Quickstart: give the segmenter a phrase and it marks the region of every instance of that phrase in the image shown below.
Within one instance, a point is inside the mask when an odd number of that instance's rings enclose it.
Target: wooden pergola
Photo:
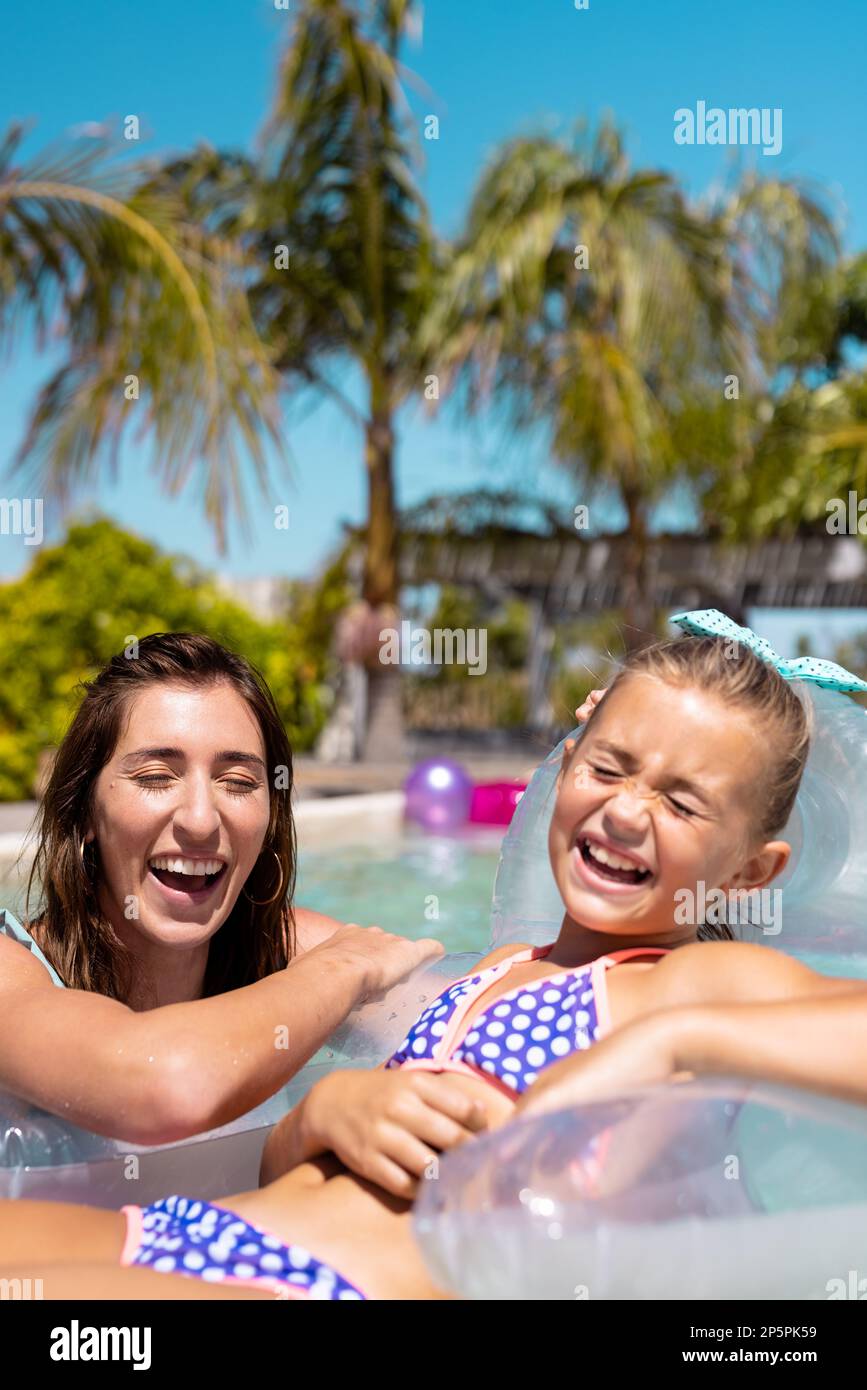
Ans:
[[[656,608],[719,607],[735,618],[751,607],[794,608],[867,608],[867,547],[855,537],[818,534],[788,539],[769,539],[747,545],[728,545],[716,540],[688,535],[655,536],[650,549],[648,572]],[[411,532],[402,535],[401,582],[409,587],[435,583],[478,588],[494,598],[512,594],[540,604],[546,615],[559,622],[621,606],[627,541],[621,534],[588,539],[568,530],[544,537],[523,531],[494,528],[474,534]]]
[[[400,571],[403,585],[449,584],[474,588],[494,601],[515,595],[529,603],[533,612],[528,668],[528,706],[531,726],[544,727],[548,719],[547,690],[550,659],[557,624],[623,606],[627,540],[623,535],[586,537],[556,525],[549,536],[489,525],[471,532],[410,530],[403,533]],[[655,536],[650,546],[647,570],[654,608],[676,610],[716,607],[743,623],[748,609],[756,607],[818,609],[867,607],[867,547],[855,537],[821,534],[733,545],[710,538],[685,534]]]

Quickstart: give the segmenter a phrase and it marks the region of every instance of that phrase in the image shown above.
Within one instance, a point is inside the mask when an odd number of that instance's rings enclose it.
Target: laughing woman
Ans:
[[[301,1067],[356,1005],[442,950],[433,940],[415,942],[293,909],[295,841],[291,807],[292,757],[283,725],[265,682],[246,661],[203,635],[171,632],[143,638],[137,657],[115,656],[89,686],[58,753],[41,806],[34,871],[41,902],[25,926],[0,911],[0,1088],[99,1134],[145,1145],[176,1141],[235,1119],[273,1094]]]

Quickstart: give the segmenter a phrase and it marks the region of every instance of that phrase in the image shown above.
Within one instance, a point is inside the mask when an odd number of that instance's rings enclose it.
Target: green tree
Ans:
[[[470,410],[502,392],[520,426],[549,422],[554,456],[576,474],[584,501],[594,486],[611,485],[623,504],[630,539],[628,641],[654,629],[647,578],[653,505],[676,482],[686,480],[707,509],[721,478],[741,493],[755,461],[785,470],[790,440],[803,437],[797,392],[807,392],[810,429],[824,410],[809,374],[824,315],[835,342],[864,310],[863,282],[857,278],[829,310],[836,244],[822,202],[792,182],[748,178],[713,206],[691,204],[668,173],[632,167],[611,123],[566,143],[544,137],[508,142],[479,181],[463,234],[453,248],[435,240],[415,177],[417,153],[402,87],[401,46],[420,13],[419,0],[300,0],[258,157],[203,147],[158,169],[129,171],[113,194],[98,185],[115,174],[82,155],[27,168],[13,164],[16,133],[0,149],[0,329],[11,330],[18,302],[44,317],[54,294],[66,322],[68,357],[40,397],[20,458],[53,493],[94,477],[132,419],[152,427],[161,481],[173,492],[185,486],[197,465],[205,510],[222,537],[230,511],[244,514],[239,445],[248,450],[263,490],[267,481],[268,441],[280,444],[277,384],[334,400],[360,430],[367,481],[362,633],[392,624],[398,604],[398,528],[394,479],[397,413],[431,375],[464,386]],[[400,680],[397,668],[379,664],[370,643],[367,755],[392,754],[401,740]],[[849,384],[814,434],[825,453],[862,447]],[[127,374],[138,376],[147,408],[137,414],[122,392]],[[738,409],[722,398],[728,373],[742,380]],[[334,378],[362,381],[362,406]]]
[[[357,427],[362,438],[368,492],[361,595],[373,617],[368,630],[393,623],[399,601],[398,522],[395,500],[395,419],[400,406],[422,387],[423,367],[418,348],[418,326],[434,291],[434,245],[425,203],[415,184],[416,148],[401,87],[399,49],[420,8],[416,0],[380,0],[360,6],[347,0],[299,0],[292,39],[281,62],[276,100],[264,130],[260,157],[256,160],[203,148],[165,168],[153,185],[180,198],[191,220],[238,244],[250,269],[247,286],[256,324],[285,383],[296,392],[309,388],[336,404]],[[400,674],[378,660],[378,647],[369,651],[366,756],[393,755],[400,743],[402,724]],[[349,392],[334,381],[335,370],[362,380],[363,401],[359,409]]]
[[[740,426],[731,468],[708,470],[702,497],[707,514],[717,517],[722,534],[738,538],[826,529],[829,501],[855,490],[862,498],[867,492],[867,381],[863,367],[867,332],[867,254],[861,254],[813,274],[801,284],[803,302],[790,311],[794,318],[780,317],[771,340],[764,375],[751,397],[740,403]],[[722,422],[712,436],[722,447],[729,440]]]
[[[603,485],[621,501],[630,538],[625,642],[639,645],[656,627],[647,575],[653,505],[678,482],[686,482],[699,496],[718,475],[738,472],[746,453],[744,413],[724,396],[725,378],[736,375],[747,401],[783,367],[799,365],[797,344],[807,316],[805,286],[830,272],[837,249],[833,228],[820,202],[794,183],[747,179],[723,202],[710,206],[689,203],[670,174],[631,167],[616,128],[605,122],[594,133],[582,128],[571,142],[544,137],[514,140],[498,151],[476,187],[463,236],[455,246],[444,290],[436,299],[426,325],[427,343],[438,344],[452,384],[460,384],[471,410],[487,405],[495,393],[504,393],[519,426],[548,422],[553,456],[575,473],[584,503]]]
[[[206,633],[248,658],[266,676],[295,748],[310,747],[320,729],[326,710],[326,648],[309,644],[310,614],[305,612],[297,623],[290,614],[284,622],[262,623],[218,589],[212,579],[188,560],[161,553],[156,547],[103,519],[71,526],[65,543],[40,550],[22,578],[0,586],[0,800],[27,798],[32,792],[40,752],[60,741],[75,707],[75,687],[130,641],[156,631],[191,630]],[[315,612],[317,600],[314,594],[305,600]]]
[[[22,127],[14,125],[0,143],[0,343],[10,351],[24,322],[63,341],[64,359],[41,389],[15,462],[21,475],[41,495],[65,499],[75,489],[94,482],[106,466],[116,472],[121,440],[129,430],[151,437],[156,475],[168,493],[178,493],[195,478],[206,515],[223,543],[229,512],[247,518],[241,462],[248,457],[263,488],[267,471],[266,443],[279,444],[277,393],[279,379],[252,321],[237,249],[213,229],[191,222],[170,187],[141,181],[140,169],[117,160],[108,137],[66,142],[30,160],[21,159]]]

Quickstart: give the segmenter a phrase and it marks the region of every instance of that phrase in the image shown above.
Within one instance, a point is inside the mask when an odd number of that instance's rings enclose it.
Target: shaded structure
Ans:
[[[682,534],[654,536],[649,549],[648,574],[655,608],[719,607],[736,618],[750,607],[809,608],[867,607],[867,548],[855,537],[816,535],[733,545],[709,538]],[[629,541],[623,534],[587,539],[568,529],[548,536],[498,527],[476,534],[405,532],[402,539],[401,576],[403,585],[448,584],[478,588],[496,598],[510,593],[542,604],[546,612],[570,620],[624,605],[623,577]]]
[[[513,495],[483,491],[450,498],[435,498],[405,515],[400,571],[403,586],[446,584],[474,589],[495,603],[516,595],[528,604],[533,615],[528,663],[528,710],[530,727],[543,727],[547,717],[546,693],[556,625],[626,606],[631,538],[624,533],[590,536],[567,525],[553,507]],[[717,607],[742,624],[750,608],[867,608],[867,547],[857,538],[823,532],[735,544],[712,537],[683,533],[653,535],[647,549],[646,572],[651,604],[656,611]],[[526,524],[507,523],[520,511]]]
[[[556,506],[517,494],[484,490],[434,497],[401,514],[400,580],[402,588],[447,585],[475,590],[494,606],[516,596],[528,605],[532,616],[527,661],[529,727],[541,731],[550,723],[547,695],[555,631],[559,625],[626,607],[631,537],[625,533],[590,535],[568,523]],[[867,547],[857,536],[831,535],[822,530],[789,537],[730,544],[711,534],[661,533],[650,536],[645,565],[651,605],[657,611],[717,607],[744,624],[752,608],[867,608]],[[358,567],[360,530],[348,527],[351,571]]]

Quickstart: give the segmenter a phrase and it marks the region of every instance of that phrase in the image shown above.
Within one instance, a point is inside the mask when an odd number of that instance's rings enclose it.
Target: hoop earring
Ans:
[[[255,900],[247,893],[246,888],[241,889],[243,894],[252,904],[259,906],[269,905],[277,901],[283,891],[283,886],[284,875],[282,863],[276,851],[272,849],[270,851],[274,856],[277,861],[279,869],[279,881],[277,889],[271,897],[265,900]]]
[[[85,860],[85,856],[87,845],[86,837],[82,837],[79,844],[79,857],[81,865],[85,872],[87,872],[87,866]]]

